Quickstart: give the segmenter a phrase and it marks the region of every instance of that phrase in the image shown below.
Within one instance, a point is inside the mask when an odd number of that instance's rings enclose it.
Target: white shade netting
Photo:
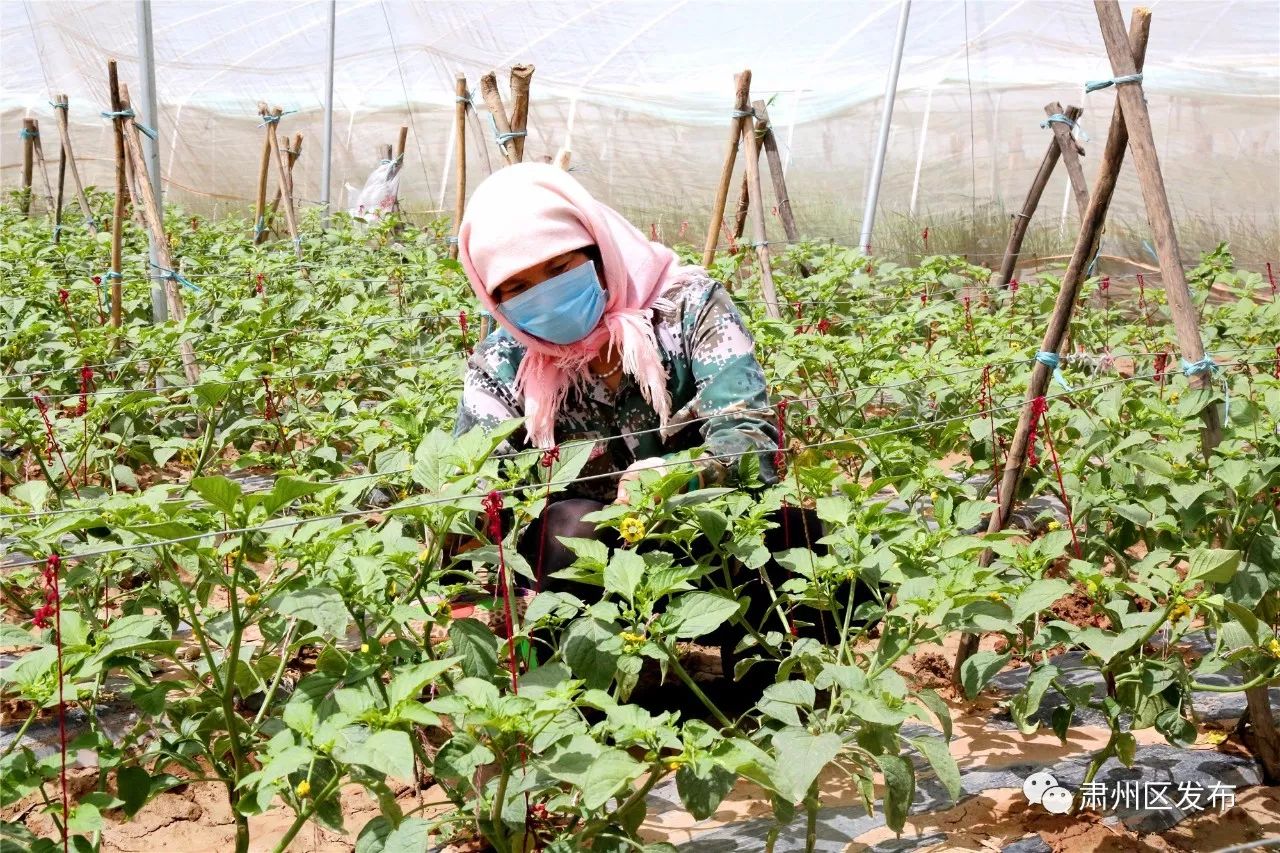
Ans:
[[[411,127],[398,194],[410,215],[452,209],[455,73],[463,72],[474,90],[481,73],[496,69],[503,92],[512,63],[535,64],[525,159],[545,159],[569,143],[576,175],[601,198],[671,237],[683,219],[705,223],[724,151],[736,71],[753,70],[752,97],[766,99],[802,233],[853,242],[870,169],[899,8],[896,2],[393,2],[355,0],[336,4],[333,208],[348,207],[402,124]],[[1039,125],[1050,100],[1084,107],[1085,174],[1091,180],[1115,100],[1114,88],[1084,95],[1084,82],[1112,76],[1092,4],[1085,2],[917,2],[912,6],[880,201],[883,216],[963,214],[986,204],[1012,210],[1020,204],[1051,135]],[[286,109],[280,133],[305,137],[294,180],[301,207],[319,203],[328,2],[159,2],[152,4],[162,170],[167,198],[194,210],[249,215],[264,136],[256,113],[259,100]],[[1280,217],[1280,2],[1162,2],[1156,0],[1144,84],[1174,216],[1269,230]],[[20,183],[22,117],[40,119],[46,156],[57,159],[51,95],[66,92],[77,158],[87,183],[110,186],[114,152],[107,119],[106,60],[114,56],[136,102],[140,72],[134,2],[4,2],[0,9],[3,30],[0,159],[6,188]],[[471,186],[501,162],[485,106],[478,96],[467,140]],[[1141,223],[1143,207],[1136,179],[1128,168],[1116,194],[1112,217]],[[1051,218],[1065,210],[1066,176],[1060,168],[1044,198]]]

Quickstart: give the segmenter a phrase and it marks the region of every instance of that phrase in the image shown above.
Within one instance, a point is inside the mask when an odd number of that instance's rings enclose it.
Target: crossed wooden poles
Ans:
[[[998,532],[1006,526],[1022,475],[1036,411],[1033,403],[1044,396],[1066,336],[1080,289],[1096,251],[1127,147],[1133,158],[1157,252],[1184,371],[1193,389],[1209,389],[1215,367],[1205,354],[1197,315],[1185,276],[1142,87],[1142,72],[1150,26],[1150,11],[1135,9],[1127,35],[1118,3],[1114,0],[1095,0],[1095,6],[1114,77],[1100,85],[1115,85],[1117,97],[1099,171],[1083,212],[1080,231],[1040,347],[1041,353],[1033,364],[1025,401],[1004,468],[998,507],[989,519],[988,532]],[[1268,783],[1280,783],[1280,737],[1271,713],[1266,684],[1244,691],[1258,756]],[[1217,405],[1209,404],[1203,410],[1202,449],[1207,456],[1222,439],[1221,422]],[[963,635],[952,676],[959,687],[964,666],[977,650],[978,635]],[[1066,128],[1054,125],[1056,147],[1067,162],[1070,158]],[[980,565],[989,566],[994,556],[988,549],[980,559]]]

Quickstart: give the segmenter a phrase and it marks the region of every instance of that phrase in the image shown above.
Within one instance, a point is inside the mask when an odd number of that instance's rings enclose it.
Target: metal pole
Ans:
[[[151,0],[136,0],[136,22],[138,37],[138,51],[140,66],[140,97],[132,108],[141,114],[136,116],[137,121],[154,129],[159,133],[158,106],[155,78],[154,47],[151,8]],[[148,231],[149,254],[151,265],[151,295],[153,322],[160,325],[168,320],[168,308],[161,273],[157,266],[158,256],[154,239]],[[164,203],[160,167],[159,141],[144,135],[141,141],[146,168],[154,196],[159,207],[158,214],[163,220]]]
[[[899,73],[901,65],[910,10],[910,0],[902,0],[896,35],[896,41],[892,63],[886,82],[884,101],[876,152],[868,185],[859,244],[864,249],[870,245],[887,147]]]
[[[324,119],[321,186],[320,200],[323,207],[322,227],[327,229],[329,225],[333,130],[333,107],[335,39],[336,35],[336,0],[330,0],[328,12],[327,51],[327,61],[325,85]]]

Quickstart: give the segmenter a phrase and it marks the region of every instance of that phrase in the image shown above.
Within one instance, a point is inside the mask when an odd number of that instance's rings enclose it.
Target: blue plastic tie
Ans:
[[[493,129],[495,142],[501,147],[505,149],[507,142],[513,139],[527,136],[527,131],[510,131],[505,133],[499,132],[494,115],[491,111],[488,116]]]
[[[1079,124],[1064,114],[1060,113],[1056,113],[1049,116],[1039,124],[1041,128],[1049,128],[1052,123],[1061,123],[1066,125],[1074,132],[1078,132],[1082,141],[1086,142],[1090,141],[1088,135]]]
[[[1142,72],[1129,75],[1124,75],[1105,80],[1089,81],[1085,83],[1085,92],[1089,93],[1110,87],[1114,85],[1118,85],[1126,83],[1141,82],[1143,78]]]
[[[1221,369],[1212,357],[1210,353],[1206,352],[1203,358],[1195,362],[1190,362],[1185,359],[1181,359],[1181,367],[1183,374],[1189,378],[1195,375],[1205,374],[1216,375]],[[1229,383],[1225,375],[1222,380],[1224,399],[1224,423],[1230,425],[1230,410]]]
[[[256,222],[254,227],[254,231],[255,237],[265,231],[264,217],[259,216]]]
[[[1053,370],[1053,377],[1064,390],[1069,393],[1073,391],[1060,369],[1060,360],[1058,355],[1054,352],[1042,351],[1038,351],[1034,360]]]
[[[459,237],[452,235],[448,235],[445,239],[447,245],[457,245],[459,241]]]
[[[1158,255],[1148,240],[1143,240],[1142,243],[1144,249],[1154,260],[1159,261]]]
[[[297,110],[287,110],[278,115],[270,114],[261,116],[262,121],[257,127],[264,127],[269,124],[277,124],[283,116],[293,114],[297,112]]]
[[[731,114],[732,118],[746,118],[755,116],[754,109],[749,109],[747,110],[733,110]]]
[[[1092,277],[1094,274],[1101,255],[1101,248],[1098,252],[1088,266],[1086,273],[1086,277]]]
[[[153,140],[157,140],[157,134],[155,130],[140,122],[135,119],[134,126],[141,132]]]
[[[403,160],[403,154],[399,154],[393,159],[383,159],[380,161],[382,165],[399,165]]]
[[[19,129],[19,137],[23,139],[36,139],[40,137],[38,131],[30,130],[26,128]]]
[[[123,276],[121,272],[111,270],[104,273],[104,283],[113,279],[123,279]]]
[[[151,266],[160,272],[162,278],[173,280],[196,293],[202,293],[201,289],[177,272],[151,262]]]
[[[123,109],[125,110],[113,111],[104,111],[100,113],[101,117],[114,119],[117,118],[122,118],[135,117],[135,112],[131,109]]]
[[[55,109],[68,109],[70,104],[66,103],[61,103],[49,101],[50,106]]]
[[[455,96],[455,102],[460,103],[473,104],[473,93],[468,91],[468,94],[464,96]]]

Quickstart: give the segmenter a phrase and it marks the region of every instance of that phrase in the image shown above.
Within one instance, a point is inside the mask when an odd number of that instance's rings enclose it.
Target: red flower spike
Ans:
[[[776,419],[777,429],[777,441],[778,445],[774,455],[774,466],[779,472],[783,469],[785,462],[785,441],[786,413],[789,403],[785,398],[778,402]]]
[[[1169,355],[1166,351],[1156,354],[1154,361],[1154,378],[1158,380],[1163,378],[1167,368]]]
[[[501,540],[502,534],[500,513],[503,507],[503,500],[501,494],[496,491],[492,491],[481,501],[488,518],[488,532],[496,539]]]
[[[829,332],[832,324],[828,319],[824,317],[817,322],[817,330],[820,334],[825,335]]]
[[[1099,286],[1100,292],[1105,294],[1109,291],[1110,283],[1110,277],[1104,276],[1101,280]]]
[[[1277,282],[1274,274],[1272,270],[1272,264],[1268,261],[1265,265],[1270,286],[1273,296],[1277,295]]]
[[[68,303],[69,297],[69,291],[65,289],[60,288],[57,292],[60,303],[65,307]]]
[[[551,468],[555,462],[559,461],[560,457],[560,448],[558,444],[543,452],[540,463],[544,468]]]
[[[102,285],[102,276],[92,276],[92,280],[95,285]]]

